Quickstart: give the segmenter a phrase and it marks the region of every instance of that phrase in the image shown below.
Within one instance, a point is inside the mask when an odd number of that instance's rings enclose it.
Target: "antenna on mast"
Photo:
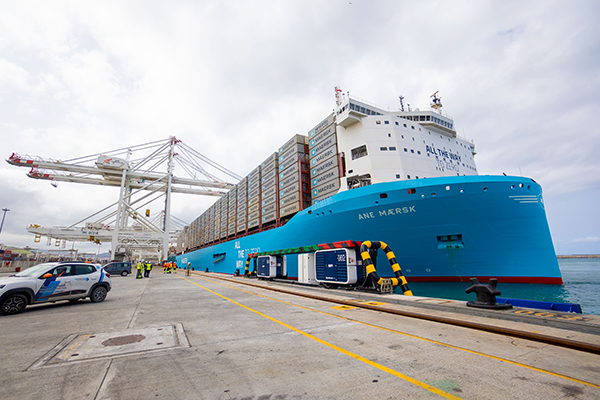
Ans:
[[[342,101],[343,93],[342,95],[342,90],[337,86],[336,85],[335,89],[336,105],[339,106],[341,105]]]
[[[439,91],[437,91],[429,97],[433,98],[432,99],[431,108],[435,109],[436,110],[440,113],[441,113],[442,104],[441,101],[441,97],[437,97],[437,93],[438,95]]]
[[[404,98],[404,97],[400,95],[399,97],[400,105],[400,109],[403,113],[405,111],[403,102]]]

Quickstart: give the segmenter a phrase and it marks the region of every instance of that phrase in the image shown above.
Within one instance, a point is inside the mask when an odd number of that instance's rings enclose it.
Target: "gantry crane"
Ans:
[[[242,178],[204,156],[173,136],[168,139],[128,147],[69,160],[56,160],[13,153],[7,161],[11,165],[31,168],[27,176],[31,178],[49,180],[55,188],[59,182],[68,182],[121,187],[118,201],[91,215],[67,227],[45,228],[39,225],[30,225],[27,231],[36,234],[36,241],[42,236],[63,241],[69,240],[78,241],[90,240],[99,243],[105,241],[111,241],[113,259],[121,259],[135,251],[148,257],[148,251],[162,251],[159,258],[167,259],[169,244],[176,241],[177,233],[186,223],[171,216],[171,193],[182,193],[222,197],[235,185],[219,179],[216,174],[223,174],[238,181]],[[149,210],[143,211],[146,206],[164,196],[164,209],[158,218],[150,219]],[[187,173],[188,177],[174,175],[175,164]],[[129,224],[130,218],[134,224]]]

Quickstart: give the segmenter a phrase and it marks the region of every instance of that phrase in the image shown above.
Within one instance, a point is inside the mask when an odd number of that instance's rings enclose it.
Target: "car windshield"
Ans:
[[[23,277],[29,277],[36,276],[44,272],[53,266],[57,265],[57,263],[43,263],[24,270],[14,275],[14,276]]]

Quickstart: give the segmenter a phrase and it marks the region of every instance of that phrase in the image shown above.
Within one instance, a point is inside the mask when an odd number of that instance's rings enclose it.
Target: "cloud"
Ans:
[[[311,1],[297,2],[259,1],[145,2],[143,8],[138,2],[8,2],[0,12],[0,129],[5,159],[14,151],[63,160],[175,136],[210,158],[244,176],[295,133],[306,133],[333,109],[333,86],[386,108],[398,108],[398,94],[414,107],[427,108],[430,94],[439,89],[446,112],[454,118],[460,135],[474,141],[478,152],[476,161],[481,174],[529,175],[544,186],[545,197],[582,194],[600,182],[600,144],[594,124],[599,108],[600,26],[595,22],[600,6],[594,1],[548,2],[483,1],[373,2],[354,0],[350,6],[347,1]],[[22,234],[27,223],[68,225],[116,200],[116,193],[108,188],[61,184],[55,190],[48,183],[26,179],[24,169],[0,164],[0,184],[11,189],[0,191],[0,206],[11,204],[8,232]],[[189,222],[215,200],[176,195],[173,204],[173,214]]]
[[[600,243],[600,237],[596,236],[591,236],[583,238],[578,238],[570,241],[569,243]]]

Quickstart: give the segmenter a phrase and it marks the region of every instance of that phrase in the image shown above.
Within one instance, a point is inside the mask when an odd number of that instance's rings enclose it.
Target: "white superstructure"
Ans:
[[[344,164],[345,176],[340,183],[340,191],[375,183],[391,181],[443,176],[476,175],[477,171],[474,159],[475,151],[474,144],[457,136],[453,120],[437,111],[442,107],[436,96],[431,110],[397,111],[391,112],[340,94],[335,112],[336,116],[338,151]]]

